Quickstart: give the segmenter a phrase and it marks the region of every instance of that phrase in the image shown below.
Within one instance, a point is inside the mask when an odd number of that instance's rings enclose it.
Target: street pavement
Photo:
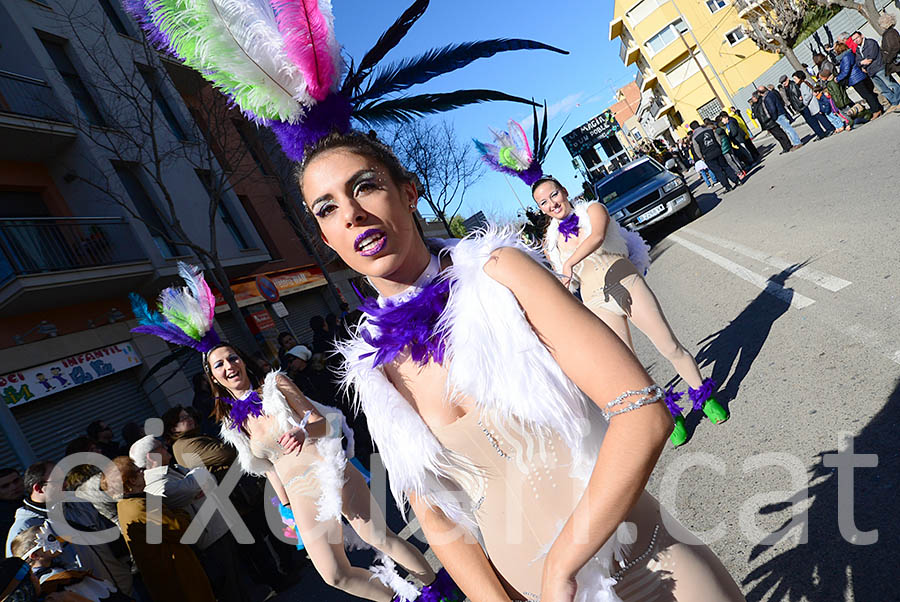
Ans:
[[[815,143],[806,125],[796,128],[809,142],[800,150],[781,156],[772,137],[757,138],[767,157],[740,188],[723,196],[691,175],[690,181],[704,214],[690,224],[664,223],[645,234],[653,244],[649,281],[682,343],[697,356],[703,373],[721,383],[721,400],[731,411],[731,420],[716,427],[693,411],[687,419],[691,440],[679,449],[667,447],[648,487],[684,525],[706,540],[741,586],[749,601],[819,602],[900,600],[895,578],[900,567],[891,546],[900,542],[900,453],[896,434],[900,423],[900,309],[898,305],[898,251],[896,222],[900,214],[900,115],[888,114],[869,124]],[[324,585],[308,563],[298,583],[275,600],[356,600]],[[667,385],[676,373],[638,331],[634,332],[636,353],[658,383]],[[857,455],[855,471],[835,467],[854,461],[834,454],[849,444]],[[365,567],[372,554],[358,551],[350,561]],[[393,508],[388,521],[399,532],[405,525]],[[875,534],[877,542],[864,545]]]

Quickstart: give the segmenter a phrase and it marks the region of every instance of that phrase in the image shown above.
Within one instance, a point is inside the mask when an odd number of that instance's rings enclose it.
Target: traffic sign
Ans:
[[[277,287],[268,277],[260,275],[262,276],[257,276],[255,280],[257,289],[262,296],[272,304],[280,300],[280,294]]]

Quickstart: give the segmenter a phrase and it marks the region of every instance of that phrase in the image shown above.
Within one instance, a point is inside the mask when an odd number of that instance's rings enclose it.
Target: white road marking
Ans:
[[[692,242],[686,240],[677,235],[673,234],[668,236],[668,239],[679,244],[748,282],[797,309],[802,309],[813,304],[815,300],[788,289],[734,262]]]
[[[883,343],[881,335],[878,331],[864,326],[858,323],[854,323],[847,326],[838,327],[839,331],[846,336],[859,342],[872,349],[876,350],[900,366],[900,351],[891,346]]]
[[[781,270],[789,269],[794,264],[779,257],[760,251],[745,246],[719,237],[701,232],[691,228],[683,228],[681,231],[738,253],[755,260],[769,265]],[[803,267],[790,274],[794,277],[800,277],[832,292],[836,292],[853,283],[843,279],[811,268]]]

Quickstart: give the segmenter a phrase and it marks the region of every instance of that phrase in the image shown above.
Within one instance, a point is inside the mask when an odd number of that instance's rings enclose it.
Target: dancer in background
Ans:
[[[431,547],[469,597],[480,601],[539,600],[546,602],[642,600],[664,595],[676,600],[743,601],[740,591],[717,558],[701,542],[679,540],[681,528],[643,489],[672,428],[672,419],[661,403],[664,393],[654,385],[626,345],[569,293],[512,232],[492,230],[457,241],[436,242],[430,249],[415,227],[414,214],[418,194],[411,177],[388,147],[360,133],[332,134],[307,148],[298,175],[304,201],[318,223],[323,240],[353,269],[367,276],[380,295],[362,304],[367,315],[353,338],[342,344],[344,384],[354,390],[382,456],[397,504],[412,506]],[[625,540],[615,536],[623,520],[633,523]]]
[[[297,528],[316,569],[328,584],[364,599],[385,602],[393,600],[409,601],[419,599],[420,591],[394,572],[394,559],[425,584],[423,601],[438,592],[452,592],[452,582],[445,576],[438,580],[424,557],[415,547],[388,530],[360,472],[348,466],[341,445],[341,413],[310,400],[280,372],[271,372],[262,379],[244,354],[231,344],[220,342],[213,326],[215,301],[198,268],[181,263],[178,269],[187,287],[166,289],[160,294],[159,313],[150,310],[139,296],[132,295],[133,308],[141,325],[133,331],[156,335],[170,342],[191,347],[203,354],[203,366],[215,398],[214,416],[221,424],[221,436],[238,450],[238,461],[244,473],[267,476],[283,505],[290,508]],[[367,570],[351,566],[343,549],[342,515],[364,542],[374,547],[383,565]]]
[[[574,205],[569,202],[567,189],[551,176],[545,176],[532,185],[532,194],[541,211],[551,218],[544,240],[544,250],[555,271],[562,274],[563,284],[580,287],[582,299],[586,306],[601,319],[634,351],[629,321],[642,331],[688,385],[688,394],[694,410],[701,410],[716,425],[728,420],[728,414],[713,396],[716,385],[710,378],[703,379],[693,356],[683,347],[669,324],[657,299],[643,277],[649,268],[649,258],[644,241],[611,219],[604,205],[596,201]],[[683,410],[677,403],[683,395],[670,387],[664,398],[676,424],[670,438],[673,445],[680,447],[687,439]]]
[[[703,410],[716,425],[727,419],[727,413],[712,396],[715,385],[710,379],[702,380],[695,360],[681,345],[665,318],[655,296],[643,279],[650,266],[649,248],[639,234],[625,229],[610,217],[604,205],[597,202],[582,203],[574,207],[569,201],[567,190],[554,178],[543,173],[542,165],[556,136],[547,136],[547,111],[545,105],[543,121],[539,122],[537,112],[534,108],[534,143],[532,147],[521,125],[510,119],[507,132],[491,130],[496,144],[475,143],[485,162],[494,170],[516,176],[529,185],[539,209],[550,219],[543,243],[543,250],[553,269],[561,275],[562,283],[574,292],[579,290],[584,304],[599,317],[634,351],[628,323],[629,319],[646,334],[689,386],[688,392],[696,410]],[[670,438],[676,447],[688,440],[682,409],[676,402],[683,396],[670,388],[664,399],[676,422]]]

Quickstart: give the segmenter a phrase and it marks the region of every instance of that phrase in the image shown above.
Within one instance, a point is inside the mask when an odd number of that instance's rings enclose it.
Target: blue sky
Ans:
[[[634,78],[634,67],[625,68],[618,56],[618,43],[608,41],[608,25],[612,15],[612,2],[608,0],[504,3],[469,0],[432,0],[430,7],[400,44],[386,57],[385,63],[416,55],[429,48],[454,43],[495,38],[525,38],[541,41],[569,51],[569,55],[530,50],[505,53],[477,61],[464,68],[412,89],[410,93],[451,91],[466,88],[489,88],[547,103],[550,107],[550,135],[565,121],[562,135],[598,114],[614,102],[614,91]],[[358,60],[413,0],[335,0],[334,7],[337,37],[350,55]],[[504,130],[508,119],[524,120],[532,115],[529,106],[512,103],[488,103],[462,108],[436,117],[453,121],[460,138],[467,142],[473,137],[490,141],[489,126]],[[503,175],[489,170],[469,191],[460,214],[465,218],[481,209],[490,216],[513,218],[520,207]],[[556,140],[543,169],[560,179],[574,194],[581,189],[581,181],[561,140]],[[518,179],[509,179],[519,199],[525,205],[531,202],[529,189]]]

